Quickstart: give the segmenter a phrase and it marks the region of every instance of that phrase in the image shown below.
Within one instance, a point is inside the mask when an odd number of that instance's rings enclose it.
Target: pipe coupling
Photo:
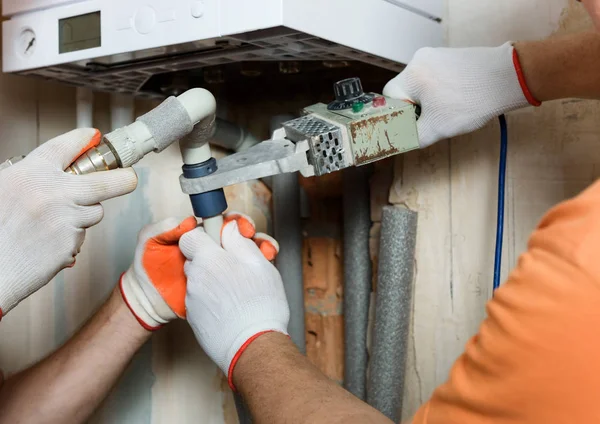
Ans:
[[[100,171],[105,171],[117,168],[118,166],[118,161],[115,154],[107,143],[103,142],[96,147],[90,150],[78,158],[70,167],[65,170],[65,172],[76,175],[87,174]]]

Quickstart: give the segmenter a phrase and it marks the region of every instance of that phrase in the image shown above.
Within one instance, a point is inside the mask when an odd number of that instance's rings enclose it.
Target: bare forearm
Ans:
[[[282,423],[286,422],[319,424],[320,423],[390,423],[387,418],[334,383],[317,370],[296,348],[287,337],[279,333],[268,333],[255,340],[242,355],[233,373],[234,383],[248,405],[255,421],[261,424]]]
[[[530,42],[519,42],[515,44],[526,81],[528,87],[536,99],[540,101],[545,101],[572,97],[581,98],[600,99],[600,36],[599,32],[588,32],[562,37]]]
[[[0,391],[0,422],[16,422],[39,423],[43,422],[78,423],[85,422],[102,401],[116,382],[136,351],[150,337],[150,333],[143,329],[135,319],[123,301],[118,291],[113,291],[109,299],[85,326],[65,345],[56,352],[36,365],[8,379]]]

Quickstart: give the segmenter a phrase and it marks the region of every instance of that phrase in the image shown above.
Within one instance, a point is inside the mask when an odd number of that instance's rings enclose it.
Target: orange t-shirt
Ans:
[[[519,259],[517,266],[487,305],[487,317],[482,324],[478,334],[467,343],[465,351],[452,367],[448,381],[436,389],[431,399],[420,408],[413,420],[413,424],[460,424],[483,423],[506,424],[600,423],[600,182],[596,182],[580,195],[553,208],[543,219],[529,241],[528,249]]]

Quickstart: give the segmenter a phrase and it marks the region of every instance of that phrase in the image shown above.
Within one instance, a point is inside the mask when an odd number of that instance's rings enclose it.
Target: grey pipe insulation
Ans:
[[[368,356],[367,351],[367,334],[370,298],[372,289],[372,269],[369,251],[369,237],[371,225],[370,211],[369,176],[370,167],[352,167],[343,171],[343,211],[344,241],[344,293],[343,300],[345,345],[344,350],[344,388],[362,400],[366,399],[366,387]]]
[[[383,212],[379,256],[375,317],[367,397],[368,403],[383,413],[394,422],[399,422],[402,414],[402,403],[409,331],[410,327],[415,251],[418,214],[405,208],[393,206],[385,206]]]

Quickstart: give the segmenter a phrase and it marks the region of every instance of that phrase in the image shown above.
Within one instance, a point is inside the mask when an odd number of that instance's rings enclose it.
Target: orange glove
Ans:
[[[270,236],[264,233],[257,233],[256,230],[254,221],[247,215],[237,212],[229,212],[224,215],[223,229],[226,224],[232,221],[236,221],[238,225],[238,229],[241,235],[254,241],[259,248],[265,258],[270,261],[274,260],[279,252],[279,246],[277,241]]]
[[[169,218],[158,223],[148,225],[141,230],[138,239],[134,260],[127,272],[121,277],[120,288],[124,300],[140,324],[149,331],[157,330],[163,325],[177,318],[186,318],[185,300],[186,290],[186,277],[184,271],[185,258],[178,246],[181,236],[197,227],[196,217],[191,216],[182,221],[175,218]],[[264,234],[256,233],[255,225],[251,218],[241,213],[232,212],[225,215],[224,224],[233,220],[237,221],[243,236],[254,240],[267,259],[273,260],[278,252],[279,246],[274,239]]]

